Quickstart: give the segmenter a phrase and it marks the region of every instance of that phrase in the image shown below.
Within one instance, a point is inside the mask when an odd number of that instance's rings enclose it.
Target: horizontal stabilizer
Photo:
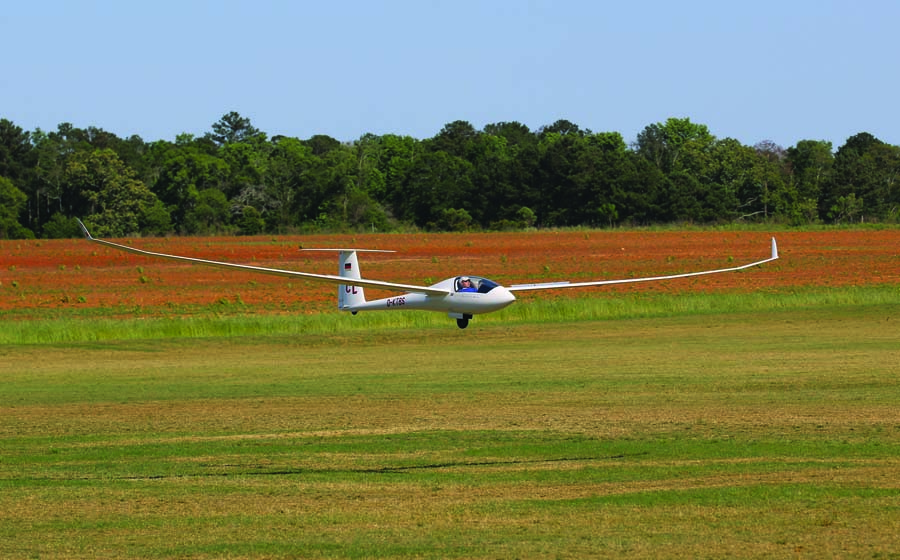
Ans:
[[[365,249],[347,248],[302,248],[301,251],[335,252],[357,252],[380,253],[393,253],[397,251],[392,250]]]

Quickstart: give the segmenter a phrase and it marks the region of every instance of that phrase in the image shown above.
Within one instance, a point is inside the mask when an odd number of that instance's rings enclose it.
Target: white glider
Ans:
[[[79,220],[82,231],[89,241],[117,249],[145,256],[157,257],[184,262],[314,281],[338,285],[338,309],[356,314],[360,311],[395,310],[424,310],[442,312],[455,319],[459,328],[466,328],[473,316],[503,309],[516,300],[512,292],[587,287],[629,283],[663,281],[696,276],[737,271],[765,264],[779,258],[776,240],[771,239],[771,257],[735,267],[662,276],[581,282],[560,282],[517,284],[505,287],[480,276],[462,275],[449,278],[429,286],[397,283],[361,278],[357,252],[394,252],[390,251],[359,249],[304,249],[310,251],[335,251],[339,253],[339,275],[319,274],[229,263],[147,251],[93,237],[83,223]],[[365,299],[364,288],[380,289],[401,292],[402,295],[369,301]]]

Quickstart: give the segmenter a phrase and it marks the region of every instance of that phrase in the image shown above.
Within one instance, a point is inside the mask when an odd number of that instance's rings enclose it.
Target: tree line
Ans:
[[[718,139],[703,125],[679,117],[646,126],[629,146],[618,132],[592,132],[564,119],[533,131],[517,121],[489,124],[479,131],[466,121],[449,122],[432,138],[368,134],[345,144],[324,134],[304,140],[286,136],[269,136],[236,112],[229,112],[201,136],[181,134],[173,141],[144,142],[137,134],[124,139],[94,126],[82,129],[65,122],[52,132],[23,130],[7,119],[0,119],[0,238],[69,237],[80,235],[74,217],[83,217],[97,235],[246,234],[327,231],[454,231],[586,226],[595,227],[639,226],[670,223],[713,224],[740,221],[791,224],[867,222],[897,223],[900,212],[900,147],[885,143],[864,131],[851,137],[835,151],[827,140],[803,140],[788,149],[767,141],[748,147],[731,138]]]

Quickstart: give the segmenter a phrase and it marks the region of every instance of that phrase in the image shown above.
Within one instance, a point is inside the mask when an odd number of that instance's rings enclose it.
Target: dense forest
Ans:
[[[534,131],[516,121],[491,124],[479,131],[466,121],[449,122],[433,138],[368,134],[348,144],[322,134],[306,139],[268,135],[236,112],[229,112],[200,137],[185,133],[172,141],[145,142],[137,135],[125,139],[93,126],[83,130],[65,122],[54,132],[26,131],[6,119],[0,119],[0,238],[69,237],[80,235],[74,217],[83,217],[97,235],[246,234],[322,231],[503,230],[536,227],[612,227],[678,223],[711,224],[740,221],[791,224],[900,221],[900,149],[861,131],[834,151],[830,142],[806,139],[787,149],[767,141],[750,147],[730,138],[718,139],[703,125],[680,117],[646,126],[629,146],[618,132],[593,132],[563,119]]]

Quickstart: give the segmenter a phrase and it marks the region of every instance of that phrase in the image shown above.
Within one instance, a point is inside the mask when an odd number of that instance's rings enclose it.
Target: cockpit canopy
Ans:
[[[487,293],[498,286],[497,283],[485,278],[476,276],[467,276],[463,275],[456,278],[454,284],[455,290],[458,292],[468,292]],[[467,289],[466,288],[463,281],[467,279],[469,280],[471,287]]]

